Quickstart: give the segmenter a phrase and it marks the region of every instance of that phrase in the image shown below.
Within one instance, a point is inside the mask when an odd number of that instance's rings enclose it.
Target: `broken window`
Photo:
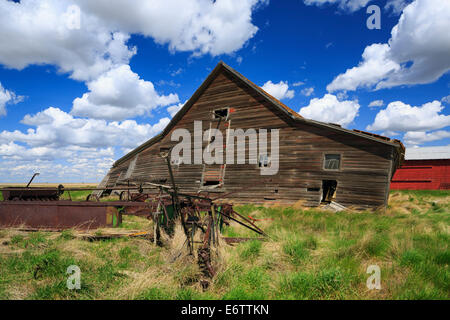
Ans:
[[[203,177],[203,181],[202,186],[206,186],[211,187],[216,186],[220,187],[222,184],[222,170],[219,166],[219,168],[208,168],[204,170]]]
[[[322,202],[326,202],[328,203],[332,201],[334,199],[337,187],[337,181],[335,180],[323,180],[322,183],[322,192],[323,190]]]
[[[218,180],[206,180],[208,181],[204,181],[203,186],[218,186],[220,185],[220,181]]]
[[[270,159],[267,154],[261,154],[259,155],[258,166],[261,167],[269,167]]]
[[[324,169],[327,170],[338,170],[340,169],[341,155],[339,154],[325,154],[324,163]]]
[[[213,115],[214,119],[224,119],[224,120],[228,118],[229,110],[228,108],[222,108],[224,109],[220,109],[214,110],[214,111]]]
[[[160,147],[160,155],[162,158],[166,158],[169,156],[171,149],[172,148],[164,147]]]

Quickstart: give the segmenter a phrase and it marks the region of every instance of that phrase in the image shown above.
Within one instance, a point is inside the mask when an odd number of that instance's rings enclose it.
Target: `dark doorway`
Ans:
[[[335,180],[323,180],[322,183],[322,192],[323,190],[322,202],[329,203],[333,200],[337,187],[337,181]]]

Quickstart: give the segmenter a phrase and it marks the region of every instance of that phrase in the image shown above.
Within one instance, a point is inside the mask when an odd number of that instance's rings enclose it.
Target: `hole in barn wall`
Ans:
[[[206,180],[208,181],[204,181],[203,186],[213,186],[220,185],[220,181],[214,180]]]
[[[322,180],[322,193],[323,191],[322,198],[322,202],[328,203],[332,201],[335,197],[335,195],[337,187],[337,181],[335,180]]]

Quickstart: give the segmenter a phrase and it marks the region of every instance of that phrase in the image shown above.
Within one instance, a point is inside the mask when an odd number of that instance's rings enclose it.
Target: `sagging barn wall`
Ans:
[[[279,129],[279,169],[277,174],[270,176],[261,176],[261,169],[258,164],[248,164],[249,151],[246,143],[246,164],[226,164],[222,167],[209,167],[205,170],[214,175],[214,170],[220,170],[222,186],[209,191],[230,194],[225,198],[247,203],[276,202],[295,202],[302,200],[306,206],[318,206],[322,200],[324,181],[337,181],[337,186],[334,201],[346,206],[361,208],[376,208],[386,203],[393,166],[393,153],[395,148],[375,141],[322,127],[294,121],[272,105],[230,73],[222,71],[209,85],[191,107],[167,134],[158,141],[137,153],[110,170],[107,185],[111,187],[118,183],[140,183],[144,182],[169,183],[167,164],[160,156],[160,148],[168,148],[177,143],[170,140],[172,131],[180,128],[187,129],[194,137],[194,121],[202,120],[203,130],[219,127],[226,138],[226,128],[239,129]],[[195,192],[207,189],[204,185],[206,177],[204,165],[187,164],[175,165],[173,167],[175,181],[182,192]],[[326,154],[340,154],[341,164],[339,170],[325,170],[323,161]],[[214,110],[229,108],[228,121],[219,121],[213,118]],[[202,147],[208,145],[205,140]],[[191,155],[192,160],[195,148]],[[270,155],[270,143],[268,149]]]

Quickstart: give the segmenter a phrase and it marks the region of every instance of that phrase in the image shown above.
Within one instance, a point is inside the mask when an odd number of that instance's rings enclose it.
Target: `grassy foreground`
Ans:
[[[252,241],[234,246],[220,245],[216,267],[219,271],[207,290],[203,291],[199,285],[200,273],[196,264],[188,255],[176,258],[181,251],[180,240],[160,249],[145,239],[123,238],[92,242],[76,239],[76,231],[27,233],[14,230],[0,230],[0,299],[450,299],[449,245],[450,217],[450,191],[402,191],[391,193],[389,209],[385,213],[361,212],[343,212],[335,213],[313,209],[275,206],[238,206],[236,211],[262,220],[258,223],[272,238],[266,242]],[[369,290],[366,286],[368,265],[379,265],[381,272],[381,290]],[[81,290],[68,290],[66,268],[75,264],[81,268]],[[150,223],[138,217],[125,217],[123,229],[150,230]],[[225,230],[226,236],[255,236],[238,225],[232,225]]]

